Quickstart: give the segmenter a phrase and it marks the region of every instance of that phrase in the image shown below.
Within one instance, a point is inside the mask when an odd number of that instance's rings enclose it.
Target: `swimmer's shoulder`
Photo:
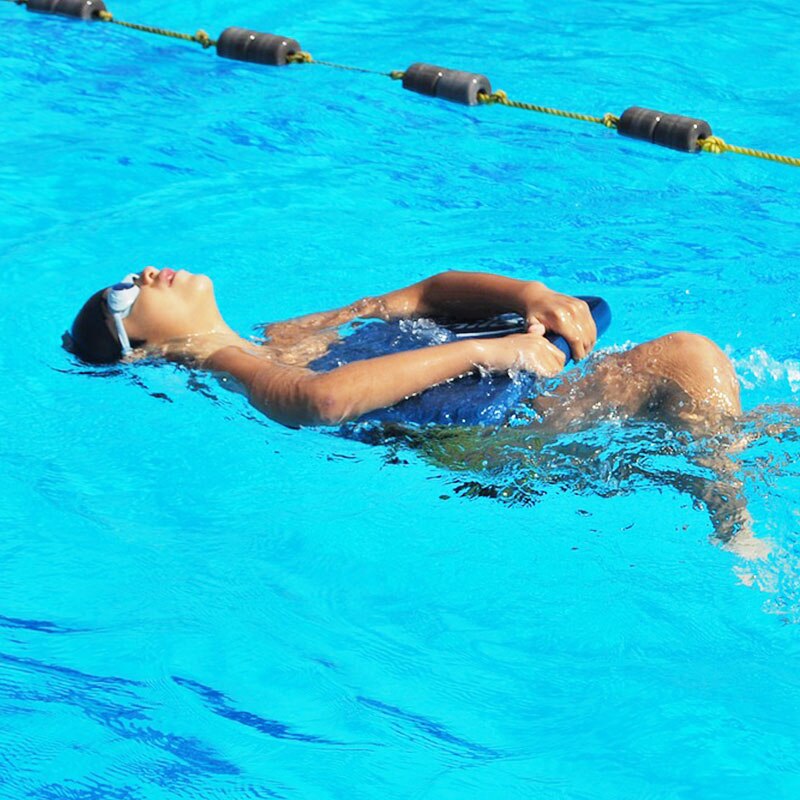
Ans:
[[[289,427],[296,427],[306,424],[318,424],[318,416],[314,412],[312,385],[316,376],[314,372],[304,367],[281,364],[264,352],[265,348],[255,346],[251,348],[234,345],[229,345],[213,353],[205,362],[205,367],[215,373],[229,388],[246,395],[251,404],[270,418]],[[238,387],[230,386],[235,381]]]

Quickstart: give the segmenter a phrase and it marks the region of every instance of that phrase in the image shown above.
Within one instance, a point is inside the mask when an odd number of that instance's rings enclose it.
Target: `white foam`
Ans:
[[[755,348],[747,355],[737,359],[729,353],[737,374],[744,388],[752,389],[774,383],[786,381],[792,393],[800,392],[800,361],[790,359],[779,361],[768,354],[764,349]]]

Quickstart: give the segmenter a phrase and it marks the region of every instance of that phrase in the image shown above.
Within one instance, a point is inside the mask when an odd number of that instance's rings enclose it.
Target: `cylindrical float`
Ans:
[[[239,27],[228,27],[220,35],[216,44],[216,50],[218,55],[225,58],[274,66],[281,66],[287,64],[287,57],[302,50],[299,42],[293,39],[267,33],[263,33]]]
[[[478,95],[481,93],[491,95],[491,84],[485,76],[478,74],[452,70],[446,70],[436,85],[436,97],[467,105],[478,105]]]
[[[491,85],[488,79],[483,75],[450,69],[434,65],[418,62],[411,65],[404,73],[402,82],[403,88],[422,94],[467,105],[477,105],[479,101],[478,94],[491,94]]]
[[[699,149],[697,141],[712,135],[711,127],[706,121],[694,118],[677,115],[639,107],[632,107],[625,110],[618,121],[617,130],[621,135],[646,141],[670,148],[686,152],[695,152]]]
[[[712,135],[711,127],[706,121],[673,114],[664,114],[656,128],[652,142],[669,148],[687,152],[695,152],[699,150],[698,140]]]
[[[100,12],[107,10],[103,0],[27,0],[26,5],[28,11],[43,13],[57,14],[87,20],[96,19]]]

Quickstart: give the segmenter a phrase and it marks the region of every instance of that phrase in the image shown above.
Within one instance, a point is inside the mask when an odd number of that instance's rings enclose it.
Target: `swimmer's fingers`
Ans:
[[[544,336],[546,332],[545,325],[534,316],[528,316],[527,321],[527,333],[539,336]]]
[[[514,369],[533,373],[543,377],[553,377],[563,370],[566,356],[543,336],[529,333],[520,333],[497,338],[482,340],[474,340],[474,345],[478,352],[478,360],[474,363],[494,372],[502,372]]]
[[[539,347],[543,349],[542,361],[544,369],[537,372],[544,377],[553,377],[559,374],[564,369],[566,362],[566,358],[565,354],[548,340],[543,337],[538,337],[540,342]]]
[[[520,339],[515,343],[518,348],[518,355],[513,367],[531,372],[543,377],[553,377],[559,374],[564,368],[566,360],[564,353],[545,338],[543,336],[530,333],[508,338]]]
[[[558,303],[553,306],[550,313],[544,320],[547,329],[564,337],[570,347],[573,357],[577,361],[582,359],[593,349],[597,336],[596,327],[587,303],[577,298],[561,295]]]
[[[527,317],[530,322],[532,318],[544,325],[547,331],[561,335],[569,344],[573,357],[576,361],[585,357],[594,347],[597,337],[596,326],[587,303],[581,299],[553,292],[549,292],[546,296],[537,298],[535,306],[529,309]]]

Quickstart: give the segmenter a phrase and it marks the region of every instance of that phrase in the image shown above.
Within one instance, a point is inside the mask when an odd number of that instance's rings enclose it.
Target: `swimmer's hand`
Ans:
[[[568,342],[575,362],[581,359],[590,353],[596,343],[597,335],[596,326],[587,303],[583,300],[556,292],[537,282],[530,282],[525,289],[525,314],[530,333],[543,335],[545,331],[561,335]]]
[[[541,334],[535,333],[523,333],[493,339],[473,340],[479,356],[477,365],[491,372],[502,372],[514,369],[530,372],[543,377],[552,377],[560,373],[565,365],[565,355]]]

